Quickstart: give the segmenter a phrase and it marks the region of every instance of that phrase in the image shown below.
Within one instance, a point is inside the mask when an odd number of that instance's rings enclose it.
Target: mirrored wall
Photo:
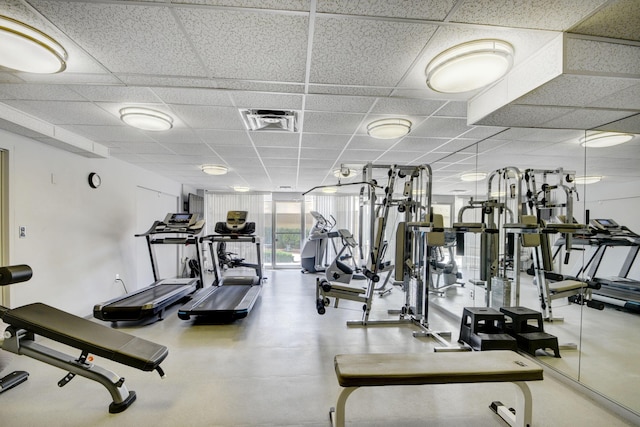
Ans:
[[[479,175],[456,196],[454,223],[466,225],[458,235],[454,258],[463,278],[446,277],[443,273],[433,278],[436,288],[430,297],[431,303],[460,317],[464,306],[484,306],[519,305],[544,313],[544,331],[557,337],[561,356],[538,351],[536,356],[540,362],[639,414],[640,402],[636,391],[640,373],[638,332],[640,324],[637,299],[640,295],[640,239],[636,232],[640,232],[640,190],[631,177],[636,174],[640,145],[637,136],[627,143],[600,147],[585,146],[584,142],[594,131],[509,129],[479,143],[469,151],[469,169]],[[580,288],[574,292],[557,284],[562,279],[574,279],[588,283],[592,288]],[[537,236],[521,224],[528,217],[537,220]],[[537,273],[540,268],[555,273],[549,277]],[[559,224],[563,222],[574,225],[563,228]]]

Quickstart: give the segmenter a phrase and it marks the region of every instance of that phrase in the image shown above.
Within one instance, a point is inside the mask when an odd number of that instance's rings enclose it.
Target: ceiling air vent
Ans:
[[[239,109],[247,129],[255,131],[282,131],[297,132],[297,112],[290,110],[274,110],[252,109]]]

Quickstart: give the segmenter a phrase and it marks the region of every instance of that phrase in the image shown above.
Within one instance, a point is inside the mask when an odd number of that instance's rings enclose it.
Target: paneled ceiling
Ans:
[[[626,144],[585,153],[578,140],[588,128],[640,133],[640,0],[360,0],[242,0],[88,1],[2,0],[0,12],[47,32],[64,46],[70,56],[66,71],[54,75],[28,74],[0,68],[0,127],[88,157],[113,157],[200,189],[229,192],[233,186],[247,186],[256,191],[304,191],[316,185],[336,183],[332,171],[343,164],[357,169],[366,163],[430,164],[434,172],[434,193],[443,194],[473,189],[474,184],[460,182],[460,174],[477,170],[488,171],[507,166],[566,169],[604,176],[603,183],[640,181],[640,136]],[[425,67],[434,56],[457,43],[484,38],[508,40],[515,48],[514,70],[493,88],[452,95],[434,92],[425,85]],[[244,128],[240,108],[295,110],[299,119],[297,132],[251,131]],[[172,115],[175,127],[166,132],[140,131],[125,125],[119,118],[118,111],[125,106],[146,106]],[[412,131],[401,139],[381,140],[368,137],[366,127],[371,121],[391,117],[410,119]],[[541,76],[546,65],[539,58],[552,47],[560,47],[561,71],[552,77]],[[201,164],[225,164],[231,171],[225,176],[205,176]],[[500,100],[499,84],[508,85],[510,95]]]

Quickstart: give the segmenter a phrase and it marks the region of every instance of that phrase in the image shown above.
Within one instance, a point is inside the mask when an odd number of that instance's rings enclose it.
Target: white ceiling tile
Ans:
[[[160,101],[149,88],[139,87],[131,87],[107,85],[78,85],[71,88],[89,101],[106,102],[112,102],[155,103]]]
[[[640,110],[640,83],[638,83],[637,79],[633,79],[635,85],[627,87],[619,92],[611,93],[599,99],[589,106],[598,106],[602,108],[621,109],[627,109]],[[628,79],[619,79],[624,81]]]
[[[640,114],[635,114],[637,115],[630,116],[623,119],[619,120],[597,127],[596,129],[605,131],[609,131],[624,132],[629,133],[640,134]]]
[[[235,106],[241,108],[267,109],[286,110],[300,110],[302,107],[302,95],[263,93],[239,92],[235,92],[231,95]]]
[[[168,104],[202,105],[205,106],[224,106],[233,107],[228,91],[212,89],[190,88],[156,87],[151,89],[159,99]]]
[[[328,18],[318,17],[315,27],[310,83],[361,85],[395,86],[437,28],[433,25],[411,22],[391,22],[387,21]]]
[[[305,108],[306,111],[346,112],[363,113],[367,113],[373,104],[374,99],[369,97],[345,96],[333,95],[307,95],[306,99]]]
[[[113,152],[128,154],[135,154],[139,155],[156,154],[171,155],[171,152],[165,147],[157,143],[145,142],[135,142],[119,141],[117,147],[113,148]],[[145,160],[150,161],[146,157]]]
[[[237,7],[252,8],[275,9],[297,11],[309,11],[309,0],[172,0],[172,3],[181,4],[183,3],[192,5],[194,4],[218,6],[224,6]]]
[[[118,126],[101,126],[85,125],[63,126],[64,128],[98,142],[154,142],[152,138],[143,132],[122,124]]]
[[[230,158],[249,158],[257,156],[255,149],[253,147],[233,146],[214,146],[213,149],[218,155],[225,159]]]
[[[377,160],[384,163],[406,163],[410,162],[423,155],[425,152],[411,152],[391,150],[381,155]]]
[[[355,1],[329,0],[318,0],[317,12],[335,13],[349,15],[376,16],[383,17],[406,18],[432,20],[443,20],[447,15],[457,0],[377,0]]]
[[[41,118],[49,123],[59,125],[106,125],[104,126],[123,124],[117,118],[100,108],[94,104],[88,102],[66,101],[18,101],[6,100],[5,103],[25,112]]]
[[[512,27],[530,28],[561,31],[566,31],[577,22],[586,17],[592,12],[605,3],[605,0],[585,0],[578,2],[571,0],[537,0],[533,2],[514,2],[510,0],[476,0],[463,2],[449,18],[453,22],[460,22]],[[553,13],[548,12],[553,9]]]
[[[297,158],[263,158],[263,163],[268,167],[272,168],[289,167],[289,168],[298,166],[298,162]]]
[[[297,149],[299,145],[299,141],[300,137],[299,133],[294,133],[263,131],[250,132],[250,136],[256,147],[288,147]]]
[[[270,83],[252,81],[238,80],[233,80],[229,79],[225,80],[221,79],[216,79],[216,87],[222,89],[226,89],[244,91],[267,92],[280,93],[304,93],[304,85],[287,82],[286,83],[268,82]]]
[[[374,161],[384,153],[384,151],[364,150],[352,150],[346,149],[340,157],[340,162],[363,162]]]
[[[570,75],[564,74],[555,79],[532,91],[515,101],[515,103],[526,105],[554,105],[584,107],[591,104],[595,101],[612,93],[623,91],[639,82],[635,79],[604,79],[600,76]],[[635,104],[640,106],[640,100],[636,100]]]
[[[396,115],[400,114],[404,115],[427,116],[432,114],[446,102],[442,101],[413,99],[399,98],[380,98],[371,111],[371,114],[381,114]]]
[[[592,129],[604,124],[610,123],[638,113],[633,111],[611,110],[599,109],[597,114],[593,114],[593,112],[588,110],[581,109],[579,110],[575,110],[562,116],[553,118],[545,122],[543,127],[558,128],[585,129]]]
[[[312,148],[301,148],[300,158],[302,159],[321,160],[325,159],[334,160],[339,156],[343,149]]]
[[[309,87],[309,93],[314,94],[346,95],[347,96],[361,96],[382,97],[389,96],[393,92],[391,88],[362,87],[356,86],[344,86],[322,85],[315,85],[311,84]]]
[[[31,100],[67,101],[82,101],[86,99],[79,95],[67,86],[59,85],[33,84],[0,84],[0,99]]]
[[[200,129],[196,129],[195,132],[201,139],[212,147],[227,146],[251,147],[252,145],[251,140],[245,131]]]
[[[208,78],[195,78],[185,77],[163,76],[149,75],[129,74],[124,73],[120,74],[116,74],[119,83],[123,83],[129,86],[148,86],[152,88],[165,86],[183,88],[197,88],[201,89],[208,88],[218,88],[217,82]]]
[[[226,78],[274,81],[303,82],[306,60],[307,38],[307,16],[271,13],[267,14],[216,9],[183,8],[175,7],[174,12],[181,21],[183,26],[198,54],[207,67],[211,78]]]
[[[433,115],[438,116],[442,116],[454,118],[467,118],[467,103],[460,101],[449,101]]]
[[[365,115],[362,114],[350,114],[346,113],[342,114],[337,113],[315,112],[307,112],[304,117],[303,131],[313,133],[344,134],[354,134]]]
[[[298,148],[291,149],[293,148],[271,147],[261,147],[257,149],[259,154],[262,158],[268,158],[291,159],[298,159]]]
[[[166,144],[163,144],[166,148],[179,155],[194,156],[205,156],[214,154],[211,148],[207,145],[203,143],[170,143]]]
[[[190,42],[184,35],[181,28],[168,7],[138,5],[123,2],[110,4],[102,3],[43,1],[35,0],[33,5],[66,34],[74,39],[85,51],[89,51],[97,60],[111,71],[117,73],[129,73],[192,76],[206,76],[207,72],[198,60]]]
[[[351,135],[336,135],[314,134],[310,134],[304,133],[302,136],[302,148],[316,148],[321,149],[323,148],[333,150],[341,150],[347,146],[351,138]]]
[[[193,105],[177,105],[173,104],[171,108],[182,121],[192,128],[211,129],[241,130],[245,128],[242,121],[240,114],[237,109],[228,107],[207,106]]]
[[[638,31],[638,23],[637,19],[640,13],[640,4],[635,0],[622,0],[614,2],[610,2],[605,9],[606,13],[601,13],[590,17],[571,28],[571,32],[580,34],[639,41],[640,35]]]
[[[415,137],[447,137],[452,138],[463,134],[472,128],[466,124],[466,119],[431,117],[414,129],[412,129],[411,135]]]
[[[358,135],[353,137],[347,149],[360,149],[365,150],[370,149],[376,151],[385,151],[391,148],[397,141],[397,139],[378,139],[363,135]]]
[[[203,142],[193,129],[185,128],[174,128],[169,131],[165,132],[149,132],[148,136],[157,142],[165,144],[169,143],[176,144],[190,143],[190,144]]]

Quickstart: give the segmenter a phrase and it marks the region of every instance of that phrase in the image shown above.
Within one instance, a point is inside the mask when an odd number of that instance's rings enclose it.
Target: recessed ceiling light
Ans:
[[[206,164],[201,166],[201,170],[205,173],[211,175],[223,175],[227,173],[228,172],[228,168],[226,166],[220,165]]]
[[[397,118],[391,118],[389,119],[382,119],[371,122],[367,127],[367,132],[371,137],[379,139],[392,139],[402,137],[410,132],[412,123],[409,120]]]
[[[625,143],[629,141],[633,138],[632,134],[625,133],[609,132],[596,132],[591,134],[584,137],[580,138],[581,146],[589,148],[601,148],[613,146]]]
[[[480,173],[466,173],[462,175],[461,175],[460,179],[463,181],[469,182],[480,181],[486,178],[487,174],[482,172],[478,172]]]
[[[235,186],[233,187],[234,191],[239,192],[246,192],[250,191],[250,187],[244,186]]]
[[[574,180],[575,184],[586,184],[584,185],[600,182],[602,178],[602,176],[576,176]]]
[[[39,30],[14,19],[4,16],[0,16],[0,65],[14,70],[32,73],[47,74],[59,73],[66,69],[67,52],[57,41]]]
[[[326,187],[322,189],[322,192],[325,193],[332,194],[337,192],[337,188],[335,187]]]
[[[451,193],[465,193],[469,190],[461,189],[455,189],[451,190]]]
[[[442,52],[431,61],[426,68],[427,84],[433,90],[444,93],[458,93],[471,91],[485,86],[496,81],[507,73],[513,64],[514,49],[512,45],[502,40],[490,39],[482,39],[480,40],[472,41],[455,46]]]
[[[173,126],[173,118],[165,113],[150,109],[138,107],[126,107],[128,108],[123,108],[119,111],[121,120],[125,123],[136,128],[149,131],[165,131],[171,129]]]

